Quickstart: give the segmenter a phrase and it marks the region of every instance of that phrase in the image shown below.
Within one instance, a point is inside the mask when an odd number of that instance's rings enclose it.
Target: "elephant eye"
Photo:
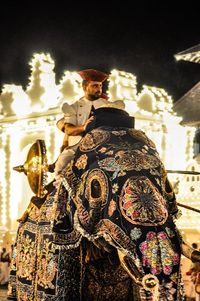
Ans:
[[[99,181],[95,179],[93,179],[91,183],[91,197],[94,198],[99,198],[101,195],[101,187]]]

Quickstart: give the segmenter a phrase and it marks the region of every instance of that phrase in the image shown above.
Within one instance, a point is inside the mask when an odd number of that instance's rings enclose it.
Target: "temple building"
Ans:
[[[200,63],[200,44],[196,45],[187,49],[176,54],[175,53],[175,57],[177,61],[182,60],[188,61],[196,63]]]
[[[49,54],[35,53],[30,62],[30,80],[28,85],[25,89],[21,86],[13,84],[4,84],[0,99],[0,159],[0,245],[4,244],[6,238],[14,240],[18,224],[17,219],[22,215],[29,203],[30,199],[34,194],[29,185],[25,174],[14,171],[12,167],[25,163],[29,147],[38,139],[44,140],[47,150],[48,164],[53,163],[58,156],[63,137],[63,133],[56,128],[56,122],[62,115],[60,107],[65,102],[72,103],[82,96],[81,77],[74,71],[65,71],[61,79],[56,83],[56,76],[54,71],[55,63]],[[124,99],[128,113],[135,117],[135,127],[144,131],[155,143],[167,170],[177,196],[178,202],[200,209],[199,197],[200,193],[200,181],[198,156],[195,156],[194,141],[195,133],[199,123],[185,123],[185,117],[184,112],[178,109],[178,102],[174,107],[172,98],[163,88],[144,85],[139,92],[137,88],[137,77],[133,74],[118,70],[111,70],[107,92],[111,100]],[[182,214],[177,223],[188,242],[199,241],[200,224],[199,213],[180,207]],[[200,101],[198,92],[194,98],[194,103]],[[195,89],[200,92],[200,84]],[[179,171],[185,171],[192,172],[187,174]],[[49,174],[47,180],[52,180]]]
[[[200,118],[200,80],[195,86],[184,95],[177,101],[176,101],[174,105],[174,109],[178,114],[182,116],[182,120],[181,124],[186,125],[193,126],[197,128],[197,132],[199,132]],[[176,54],[174,56],[177,61],[182,60],[194,63],[200,63],[200,44],[197,45]]]
[[[190,90],[177,101],[174,104],[173,109],[178,115],[182,117],[181,125],[185,127],[193,127],[195,131],[194,135],[193,146],[193,162],[190,166],[190,169],[194,171],[199,171],[200,157],[200,80]],[[183,192],[185,187],[188,193],[184,196],[182,195],[184,202],[190,203],[190,205],[198,209],[200,205],[199,192],[199,184],[200,178],[199,174],[191,176],[184,176],[183,180],[184,181],[180,182],[179,189]],[[197,45],[176,54],[175,57],[177,61],[182,60],[187,61],[193,63],[200,63],[200,44]],[[184,215],[191,215],[187,210]],[[195,228],[195,222],[194,224],[194,230]]]

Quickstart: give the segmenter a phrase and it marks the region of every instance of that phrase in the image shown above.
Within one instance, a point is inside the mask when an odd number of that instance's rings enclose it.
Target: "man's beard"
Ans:
[[[97,100],[100,96],[102,94],[98,93],[94,93],[96,94],[89,94],[88,97],[89,95],[88,99],[92,101],[93,101]]]

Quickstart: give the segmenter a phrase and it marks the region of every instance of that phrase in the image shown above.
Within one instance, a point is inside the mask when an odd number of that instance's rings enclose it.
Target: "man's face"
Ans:
[[[89,81],[85,88],[85,97],[89,100],[93,101],[97,99],[101,96],[102,92],[102,83],[97,81]]]

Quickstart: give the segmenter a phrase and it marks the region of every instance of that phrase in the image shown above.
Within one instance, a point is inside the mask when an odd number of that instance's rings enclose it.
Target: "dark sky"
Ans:
[[[176,100],[182,96],[200,80],[200,64],[182,61],[176,62],[173,55],[200,43],[200,30],[198,9],[193,8],[192,13],[190,11],[180,12],[179,10],[161,9],[157,11],[152,8],[142,7],[137,10],[119,7],[117,12],[108,9],[99,2],[94,4],[93,11],[89,12],[90,5],[86,2],[85,7],[86,11],[79,13],[73,8],[60,6],[58,1],[58,7],[54,6],[48,5],[28,7],[17,6],[16,1],[8,1],[1,9],[1,21],[0,74],[1,84],[14,83],[26,87],[30,71],[28,63],[32,57],[34,52],[49,52],[55,61],[56,78],[58,82],[65,70],[78,70],[86,68],[94,68],[108,72],[114,68],[133,73],[137,76],[139,90],[143,84],[152,85],[164,88]],[[75,7],[79,4],[75,2]]]

